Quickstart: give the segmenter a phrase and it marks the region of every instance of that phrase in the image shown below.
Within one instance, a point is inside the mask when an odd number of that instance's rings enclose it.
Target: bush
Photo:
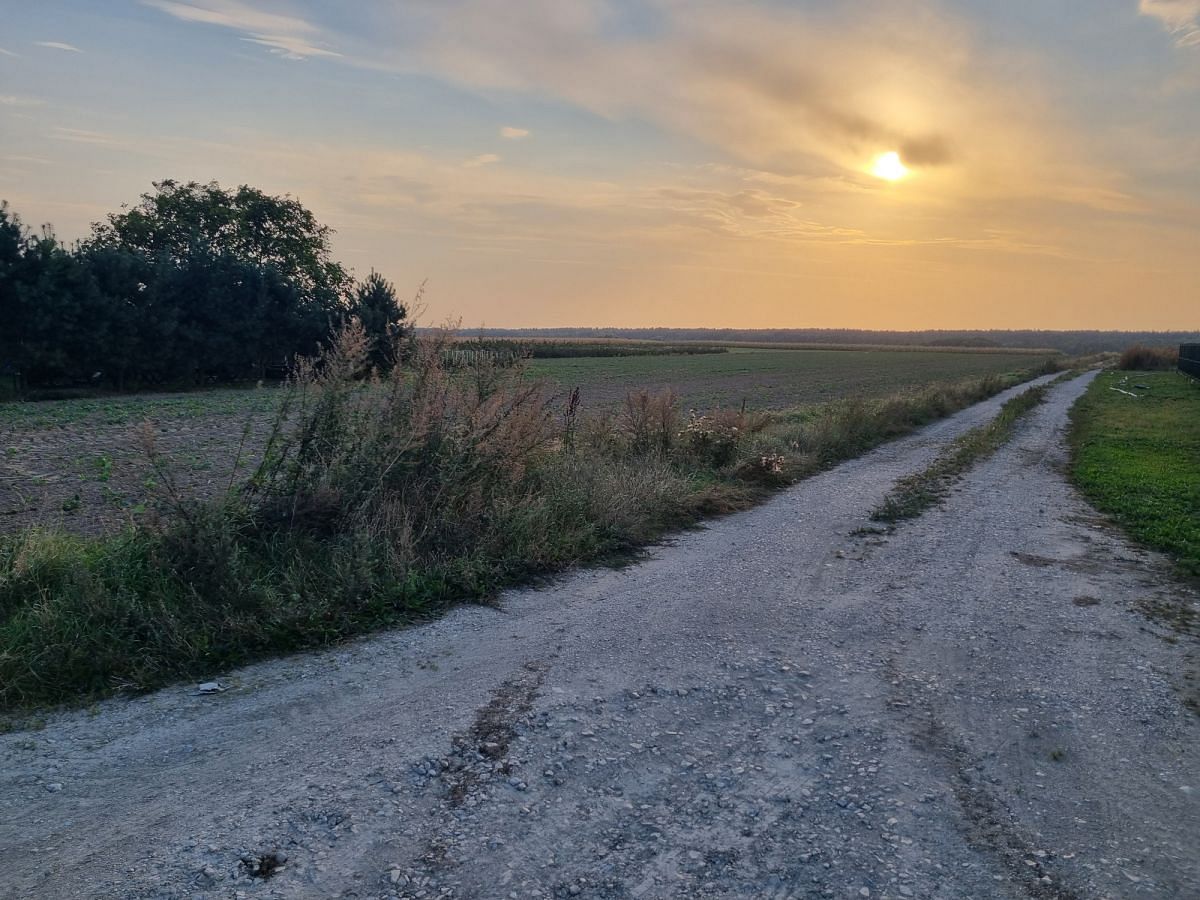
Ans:
[[[1117,368],[1129,371],[1143,371],[1172,370],[1177,367],[1179,359],[1178,347],[1151,347],[1139,344],[1130,347],[1123,351],[1118,361]]]
[[[628,392],[619,420],[619,427],[627,443],[628,450],[634,455],[659,454],[669,454],[673,448],[679,427],[678,395],[670,388],[657,393],[644,390]]]

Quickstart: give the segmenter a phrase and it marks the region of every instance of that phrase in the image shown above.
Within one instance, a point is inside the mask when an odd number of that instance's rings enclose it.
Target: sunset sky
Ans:
[[[464,326],[600,326],[1200,328],[1200,0],[852,0],[645,0],[261,0],[4,0],[0,39],[0,194],[29,225],[51,222],[67,240],[163,178],[240,183],[297,196],[336,231],[335,254],[362,275],[376,267],[407,293],[428,278],[429,318],[461,317]]]

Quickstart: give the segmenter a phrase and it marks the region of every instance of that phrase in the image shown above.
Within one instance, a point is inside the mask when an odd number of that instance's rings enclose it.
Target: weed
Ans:
[[[1121,354],[1117,363],[1117,369],[1132,371],[1143,371],[1174,370],[1178,364],[1179,358],[1178,347],[1150,347],[1138,344],[1128,348]]]
[[[146,689],[180,678],[202,677],[269,654],[322,645],[375,628],[427,618],[453,602],[490,597],[498,588],[583,562],[611,559],[707,516],[745,508],[766,493],[1013,385],[1021,376],[987,377],[874,400],[840,401],[772,417],[729,411],[698,413],[684,426],[673,393],[634,395],[620,416],[574,414],[565,422],[551,412],[550,392],[515,366],[444,367],[447,334],[422,337],[407,363],[384,377],[362,377],[369,342],[351,328],[326,356],[304,363],[284,391],[260,461],[244,481],[232,477],[224,494],[203,501],[185,495],[149,429],[142,433],[163,515],[134,521],[121,533],[89,538],[38,529],[0,539],[0,708],[13,709]]]

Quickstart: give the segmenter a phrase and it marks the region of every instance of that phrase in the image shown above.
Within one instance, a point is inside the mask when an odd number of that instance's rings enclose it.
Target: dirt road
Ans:
[[[1101,522],[1064,481],[1063,427],[1086,378],[1058,385],[1005,449],[973,471],[947,503],[886,537],[853,535],[897,477],[923,467],[946,440],[995,414],[1002,396],[802,484],[760,507],[683,536],[627,570],[581,572],[542,589],[508,593],[499,609],[464,608],[426,627],[381,635],[342,649],[250,667],[224,679],[229,691],[201,697],[193,685],[52,718],[44,730],[0,736],[0,897],[165,897],[588,897],[1091,898],[1200,896],[1200,719],[1182,704],[1195,646],[1135,610],[1140,603],[1184,598],[1159,558],[1135,549]]]

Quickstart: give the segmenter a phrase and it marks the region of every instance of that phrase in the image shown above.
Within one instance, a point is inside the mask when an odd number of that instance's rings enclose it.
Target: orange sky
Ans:
[[[296,195],[337,230],[337,254],[361,273],[374,266],[408,291],[428,277],[429,316],[491,326],[552,325],[925,328],[1200,328],[1200,0],[789,2],[571,0],[392,2],[348,6],[307,0],[154,0],[118,5],[77,0],[57,5],[25,4],[0,38],[0,192],[28,222],[52,221],[67,239],[163,177],[242,183]],[[874,160],[887,151],[898,153],[909,174],[893,183],[872,173]]]

